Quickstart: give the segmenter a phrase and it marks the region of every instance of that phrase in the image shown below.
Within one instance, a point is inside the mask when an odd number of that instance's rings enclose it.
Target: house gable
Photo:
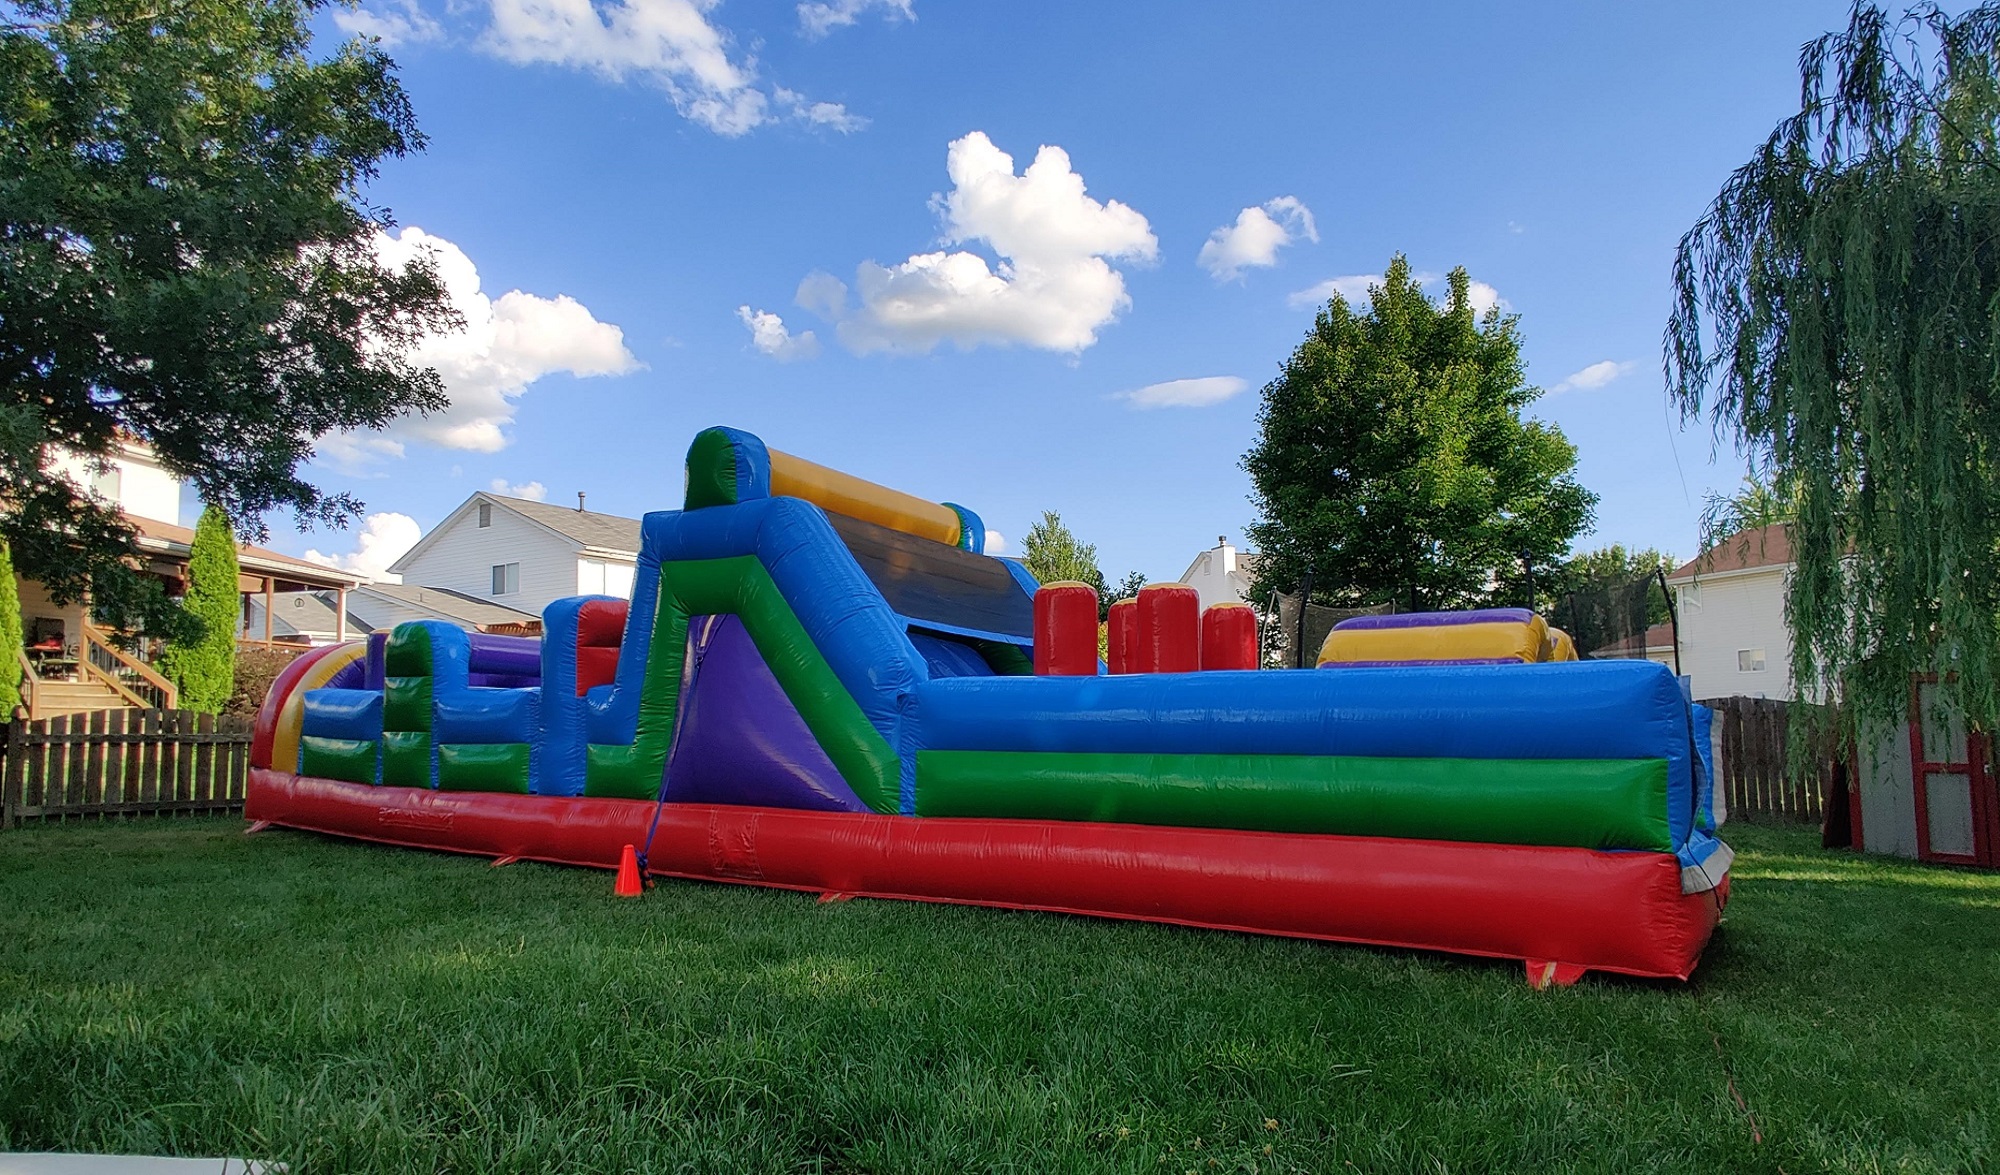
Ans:
[[[410,584],[440,588],[539,616],[548,602],[577,594],[579,559],[582,544],[510,508],[508,499],[480,492],[473,495],[390,568]],[[515,590],[494,594],[494,566],[519,564],[518,577],[509,584]],[[481,503],[490,505],[489,526],[478,526]]]
[[[1765,566],[1680,578],[1674,582],[1679,628],[1682,671],[1690,677],[1696,699],[1739,695],[1790,699],[1790,635],[1785,616],[1785,599],[1790,566]]]
[[[1195,587],[1203,609],[1218,603],[1238,603],[1247,601],[1254,584],[1254,576],[1259,557],[1256,553],[1240,551],[1219,538],[1218,546],[1198,553],[1177,581],[1182,584]]]

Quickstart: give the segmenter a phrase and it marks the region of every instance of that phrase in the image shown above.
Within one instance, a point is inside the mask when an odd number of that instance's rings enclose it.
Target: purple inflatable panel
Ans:
[[[1495,608],[1468,611],[1446,612],[1420,612],[1375,616],[1354,617],[1341,621],[1334,627],[1338,630],[1369,630],[1460,625],[1484,623],[1529,623],[1534,617],[1534,612],[1523,608]]]
[[[366,666],[364,681],[362,688],[379,691],[385,687],[385,663],[386,647],[390,634],[390,630],[382,629],[368,634],[365,660]]]
[[[825,755],[764,662],[740,621],[732,616],[696,616],[689,621],[691,679],[685,689],[675,742],[667,773],[666,797],[671,802],[859,812],[867,810]]]
[[[469,670],[474,674],[523,678],[539,681],[541,669],[541,643],[539,638],[504,636],[470,631],[468,635],[470,650]]]
[[[539,675],[526,675],[472,672],[467,675],[467,686],[478,688],[518,688],[537,687],[542,683]]]
[[[1331,662],[1317,666],[1322,670],[1339,669],[1401,667],[1446,665],[1457,666],[1476,666],[1521,665],[1525,663],[1516,658],[1461,658],[1456,659],[1408,660],[1385,660],[1338,662]]]
[[[326,683],[325,688],[338,689],[365,689],[368,667],[364,658],[351,661],[337,670]]]

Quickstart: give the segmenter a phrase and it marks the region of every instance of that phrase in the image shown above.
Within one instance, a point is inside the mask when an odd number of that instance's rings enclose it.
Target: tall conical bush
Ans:
[[[25,638],[18,596],[18,587],[9,546],[4,539],[0,539],[0,723],[7,721],[22,704],[20,670]]]
[[[180,708],[207,713],[220,713],[233,691],[238,618],[241,604],[236,543],[230,523],[222,512],[210,505],[202,514],[191,546],[187,589],[182,599],[183,607],[201,622],[202,634],[191,643],[172,643],[163,651],[157,668],[178,687]]]

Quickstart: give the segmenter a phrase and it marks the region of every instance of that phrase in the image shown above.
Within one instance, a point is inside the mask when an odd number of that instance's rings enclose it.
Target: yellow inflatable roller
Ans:
[[[929,501],[766,446],[760,438],[741,430],[719,426],[703,430],[691,444],[687,459],[686,508],[692,510],[771,497],[790,497],[811,502],[830,512],[977,553],[983,553],[985,530],[977,515],[961,505]]]
[[[960,516],[951,508],[773,449],[769,451],[771,495],[801,498],[834,512],[949,545],[959,545],[961,534]]]
[[[1342,622],[1329,634],[1319,653],[1318,666],[1388,665],[1418,663],[1535,663],[1556,658],[1548,624],[1538,615],[1525,609],[1491,609],[1474,611],[1418,613],[1357,617]]]

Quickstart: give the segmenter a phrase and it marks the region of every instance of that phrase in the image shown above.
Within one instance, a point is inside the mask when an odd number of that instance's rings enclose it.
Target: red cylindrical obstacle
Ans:
[[[1137,600],[1136,617],[1138,656],[1133,672],[1192,672],[1200,668],[1200,613],[1199,594],[1193,587],[1180,584],[1153,584],[1142,588]]]
[[[1074,581],[1060,581],[1042,585],[1033,597],[1034,649],[1033,661],[1035,675],[1095,675],[1097,668],[1098,598],[1094,589],[1086,584]]]
[[[1116,601],[1109,608],[1107,624],[1107,667],[1110,674],[1126,674],[1137,672],[1135,665],[1138,656],[1137,603],[1135,599],[1128,598]]]
[[[1257,668],[1258,647],[1256,614],[1248,604],[1225,602],[1212,605],[1202,614],[1200,630],[1200,661],[1202,670],[1245,670]]]

